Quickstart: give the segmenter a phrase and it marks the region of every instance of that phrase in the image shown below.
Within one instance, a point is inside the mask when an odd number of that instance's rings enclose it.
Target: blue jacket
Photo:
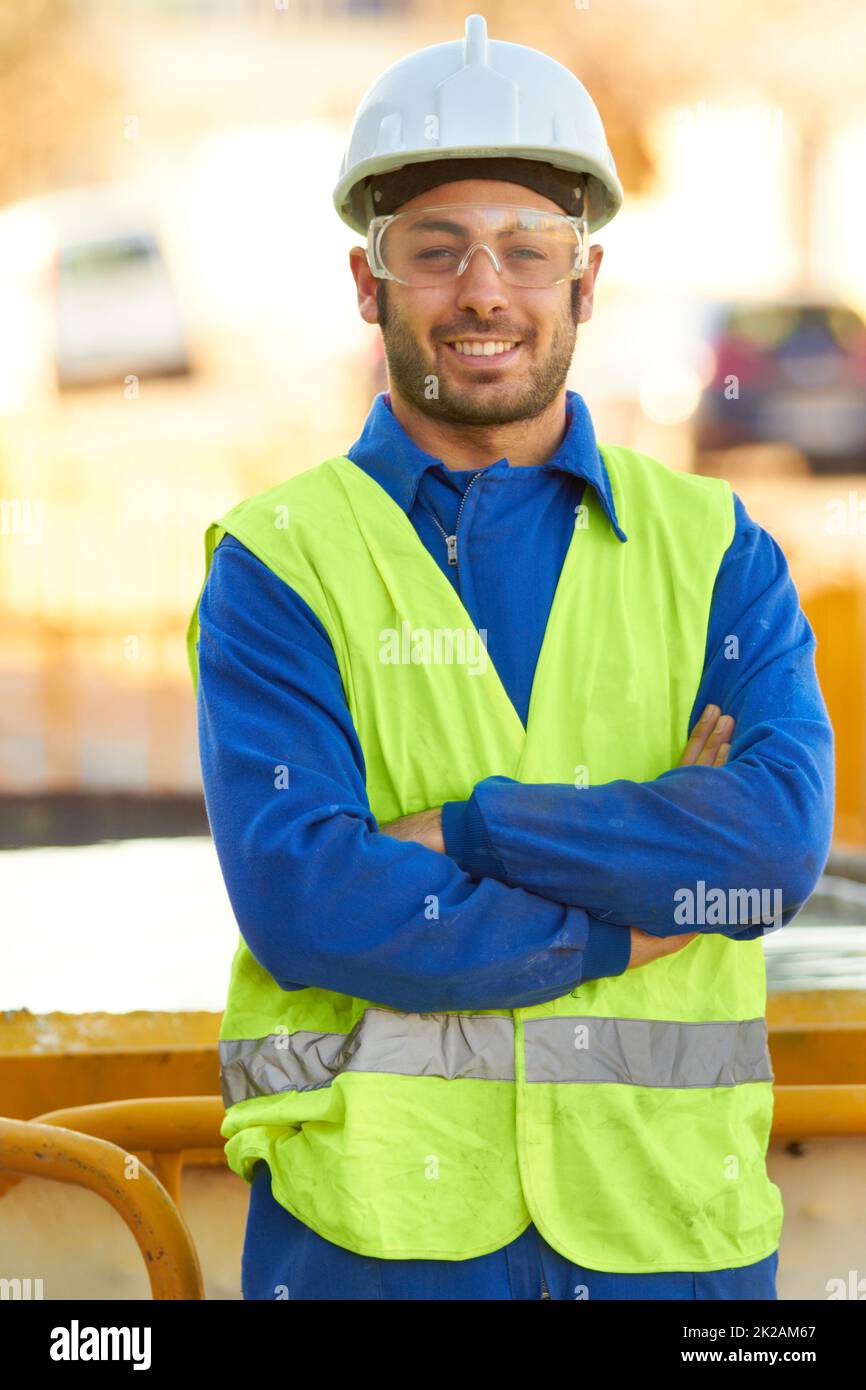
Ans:
[[[715,581],[702,679],[690,723],[712,702],[737,720],[729,762],[724,769],[677,768],[646,784],[620,780],[600,786],[528,785],[493,776],[476,785],[468,799],[442,808],[446,855],[380,834],[366,797],[364,759],[345,700],[336,658],[324,628],[303,600],[231,535],[218,545],[200,603],[198,728],[206,807],[224,878],[240,929],[253,954],[285,990],[315,985],[413,1012],[527,1006],[557,997],[587,979],[622,973],[629,959],[629,924],[662,937],[691,929],[675,923],[676,891],[685,886],[781,890],[785,925],[809,897],[827,859],[833,820],[833,738],[814,668],[814,641],[781,550],[735,497],[736,530]],[[594,488],[622,545],[629,542],[616,521],[609,482],[582,396],[568,390],[566,435],[553,457],[538,467],[511,467],[505,458],[484,470],[452,471],[417,446],[396,421],[386,392],[376,396],[361,436],[347,452],[403,508],[479,628],[486,628],[488,653],[523,723],[549,610],[584,488]],[[468,484],[460,520],[458,566],[450,566],[435,516],[450,535]],[[756,925],[699,928],[750,939],[767,929]],[[432,933],[422,906],[431,892],[440,897],[440,920]],[[274,768],[289,768],[288,787],[275,792]]]

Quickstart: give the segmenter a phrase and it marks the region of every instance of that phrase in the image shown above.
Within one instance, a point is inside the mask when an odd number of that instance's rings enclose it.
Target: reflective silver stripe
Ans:
[[[305,1091],[328,1086],[339,1073],[350,1071],[487,1080],[514,1081],[514,1025],[511,1016],[451,1014],[405,1014],[369,1007],[350,1034],[298,1032],[248,1040],[224,1040],[219,1043],[223,1097],[226,1106],[251,1097],[293,1090]]]
[[[511,1016],[458,1014],[406,1014],[369,1007],[349,1034],[304,1032],[273,1034],[260,1039],[222,1040],[219,1045],[223,1099],[227,1107],[252,1097],[327,1087],[343,1071],[514,1082],[514,1025]],[[526,1081],[530,1083],[615,1083],[648,1087],[688,1088],[722,1086],[773,1080],[765,1019],[700,1023],[577,1016],[534,1019],[525,1022]]]
[[[616,1083],[650,1087],[687,1088],[725,1086],[774,1080],[767,1043],[767,1026],[764,1017],[741,1021],[681,1022],[636,1019],[555,1017],[525,1022],[526,1082],[587,1083]]]

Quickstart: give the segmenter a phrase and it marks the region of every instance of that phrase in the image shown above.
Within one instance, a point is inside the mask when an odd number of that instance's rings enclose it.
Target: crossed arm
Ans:
[[[691,734],[678,766],[724,766],[731,746],[729,740],[733,733],[734,721],[713,705],[708,705]],[[424,845],[435,852],[446,854],[442,825],[442,807],[412,814],[380,827],[380,831],[402,841],[413,841]]]
[[[710,705],[705,710],[691,734],[678,766],[723,767],[727,761],[734,724],[732,717],[722,714],[718,707]],[[441,808],[410,815],[380,827],[381,831],[399,840],[417,842],[439,853],[446,853],[442,829]],[[669,940],[646,933],[635,927],[630,927],[628,968],[636,968],[686,945],[699,933],[694,932],[672,935]]]
[[[200,608],[198,729],[206,804],[221,868],[239,927],[255,956],[285,990],[314,985],[416,1012],[521,1007],[554,999],[583,980],[622,973],[630,961],[628,925],[658,937],[683,935],[674,917],[674,893],[699,878],[719,887],[781,887],[786,922],[811,892],[825,862],[832,824],[832,734],[814,670],[814,642],[780,551],[766,534],[752,524],[742,527],[717,581],[705,669],[695,708],[716,704],[737,721],[726,764],[710,767],[686,760],[651,783],[620,781],[589,788],[523,785],[497,776],[477,784],[467,802],[445,804],[442,847],[381,832],[367,800],[363,759],[328,636],[304,602],[231,536],[218,546]],[[704,927],[743,936],[760,934],[761,926]],[[727,660],[730,634],[738,639],[738,659]]]
[[[563,903],[578,904],[600,921],[637,927],[660,937],[684,931],[675,914],[683,889],[695,891],[700,881],[729,895],[759,890],[746,901],[779,904],[777,926],[791,921],[815,887],[830,846],[833,812],[833,735],[815,672],[815,643],[781,550],[736,500],[738,529],[719,574],[713,598],[704,672],[694,709],[719,706],[731,716],[731,727],[712,741],[730,741],[728,754],[710,779],[702,769],[706,758],[694,755],[700,724],[678,766],[647,784],[618,780],[601,786],[527,785],[496,776],[479,783],[465,803],[450,803],[385,829],[402,836],[408,834],[449,855],[473,877],[491,877]],[[703,926],[748,940],[766,931],[765,922],[748,919]]]

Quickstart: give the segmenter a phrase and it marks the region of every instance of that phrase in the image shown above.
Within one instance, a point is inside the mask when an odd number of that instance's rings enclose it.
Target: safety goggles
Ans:
[[[528,288],[544,288],[581,276],[588,267],[589,235],[587,219],[550,211],[504,204],[449,204],[372,218],[368,228],[367,260],[373,275],[415,287],[436,287],[463,275],[475,250],[484,249],[505,283]]]

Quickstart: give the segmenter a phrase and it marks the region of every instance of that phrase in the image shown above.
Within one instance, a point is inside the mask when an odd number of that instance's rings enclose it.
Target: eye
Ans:
[[[508,253],[509,259],[513,258],[543,260],[546,259],[545,255],[536,248],[530,247],[521,247],[517,248],[511,248]]]
[[[454,256],[454,252],[448,248],[442,247],[435,247],[416,253],[416,260],[421,260],[432,261],[440,258],[444,256]]]

